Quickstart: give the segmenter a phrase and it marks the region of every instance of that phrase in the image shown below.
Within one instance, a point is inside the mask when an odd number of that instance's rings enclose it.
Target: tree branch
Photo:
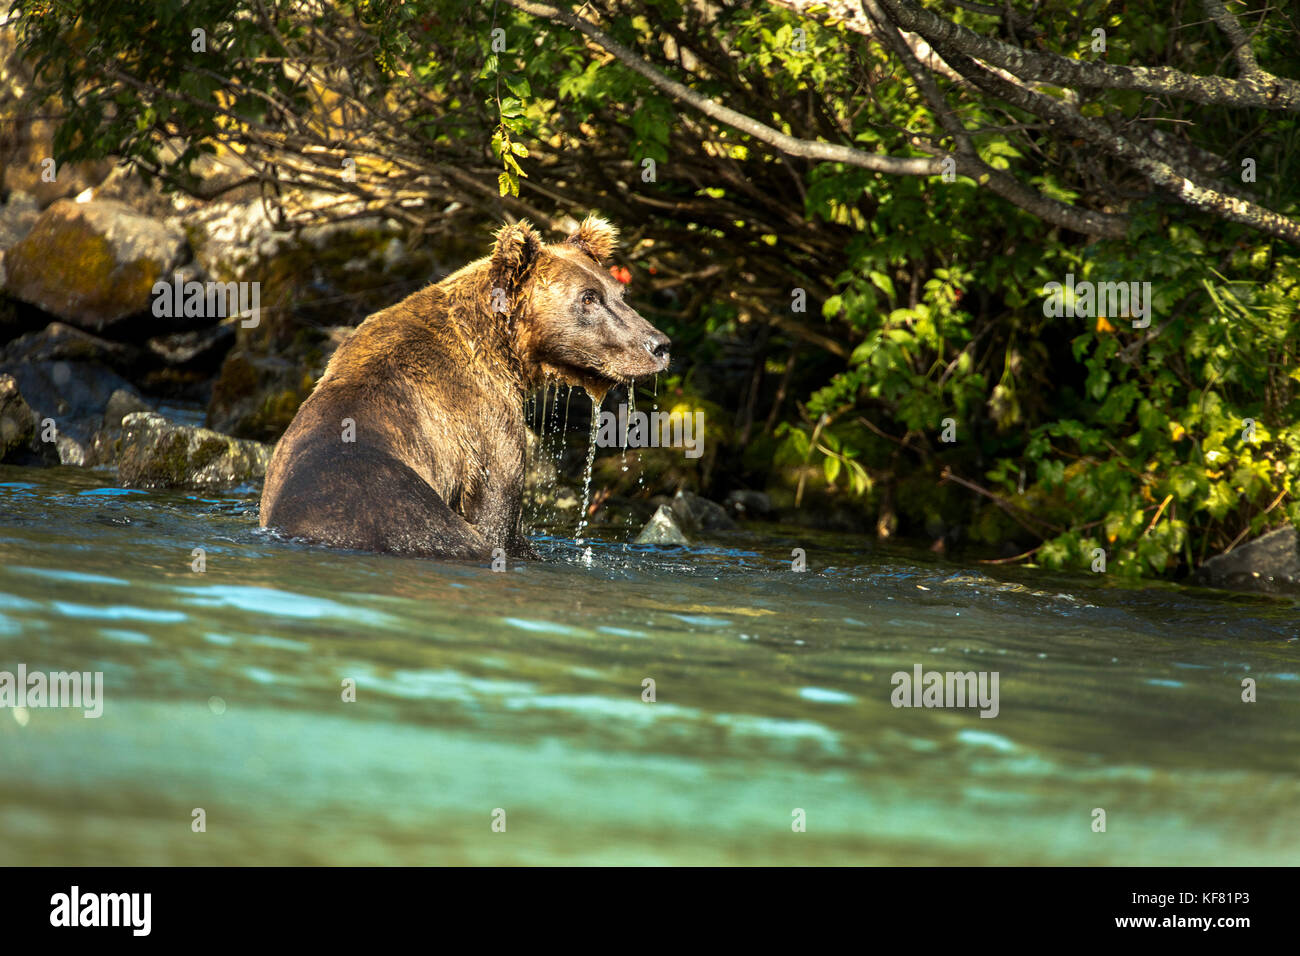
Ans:
[[[1033,52],[995,39],[987,38],[924,9],[911,0],[880,0],[898,27],[918,33],[938,48],[954,50],[1004,69],[1023,80],[1036,80],[1059,86],[1133,90],[1176,97],[1206,104],[1300,111],[1300,81],[1277,77],[1261,70],[1238,79],[1188,74],[1170,67],[1133,67],[1075,60],[1052,53]]]
[[[1231,196],[1195,182],[1185,171],[1149,154],[1129,140],[1112,132],[1105,124],[1082,115],[1064,102],[1013,83],[954,49],[947,49],[940,43],[939,49],[954,68],[988,92],[1026,111],[1046,118],[1077,136],[1089,141],[1142,174],[1155,185],[1168,189],[1186,204],[1218,217],[1243,224],[1296,245],[1300,245],[1300,224],[1250,201]]]
[[[875,0],[862,0],[864,7],[879,27],[880,32],[932,107],[940,124],[954,139],[958,169],[1001,197],[1030,212],[1047,222],[1086,234],[1117,238],[1125,234],[1127,227],[1126,217],[1081,209],[1053,199],[1023,184],[1010,174],[995,169],[980,159],[967,130],[948,104],[933,77],[924,70],[912,49]]]
[[[1238,21],[1226,8],[1220,0],[1202,0],[1202,4],[1210,17],[1233,45],[1233,54],[1243,75],[1248,76],[1257,76],[1263,73],[1250,46],[1250,41]]]
[[[527,0],[504,0],[507,4],[533,16],[564,25],[581,32],[627,67],[640,75],[677,102],[685,104],[714,119],[775,147],[788,155],[813,160],[839,162],[887,174],[923,176],[938,175],[942,170],[942,159],[931,157],[900,157],[870,153],[842,145],[801,139],[790,136],[700,94],[661,73],[632,51],[618,43],[589,21],[564,10]]]
[[[896,175],[939,175],[943,170],[943,160],[951,158],[960,173],[1049,223],[1086,234],[1115,238],[1125,234],[1126,220],[1122,217],[1081,209],[1053,200],[1026,186],[1008,174],[993,169],[981,161],[972,147],[953,156],[914,137],[913,145],[935,154],[932,158],[906,158],[869,153],[848,146],[800,139],[783,133],[701,95],[659,72],[634,52],[617,43],[594,24],[567,11],[526,0],[504,0],[521,11],[579,30],[623,64],[639,74],[673,99],[795,157],[838,162]]]

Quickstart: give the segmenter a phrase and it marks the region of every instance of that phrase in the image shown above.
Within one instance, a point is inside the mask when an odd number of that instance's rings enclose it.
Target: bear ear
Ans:
[[[495,233],[495,243],[490,262],[489,273],[492,289],[502,288],[508,294],[517,291],[532,275],[544,247],[541,237],[526,220],[504,226]]]
[[[599,264],[603,260],[612,254],[616,246],[618,235],[617,229],[607,221],[590,214],[581,224],[578,229],[567,238],[564,242],[578,247]]]

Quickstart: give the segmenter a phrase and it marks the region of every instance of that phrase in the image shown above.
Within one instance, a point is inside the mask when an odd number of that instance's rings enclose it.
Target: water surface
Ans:
[[[689,550],[633,547],[595,535],[588,552],[561,536],[538,539],[544,559],[497,573],[483,567],[316,549],[257,529],[255,490],[201,495],[113,488],[112,472],[0,468],[0,670],[102,671],[106,689],[101,719],[64,709],[0,710],[0,864],[48,864],[883,863],[888,864],[1294,864],[1300,862],[1300,613],[1295,602],[934,559],[929,553],[880,548],[872,539],[777,528],[731,533]],[[973,709],[893,708],[891,674],[924,670],[998,672],[1001,712],[989,720]],[[791,548],[807,550],[808,572],[790,570]],[[1242,703],[1242,678],[1257,680],[1258,703]],[[1106,810],[1107,832],[1092,832],[1093,809]],[[197,808],[206,814],[206,833],[191,830]],[[204,549],[206,571],[193,571],[194,548]]]

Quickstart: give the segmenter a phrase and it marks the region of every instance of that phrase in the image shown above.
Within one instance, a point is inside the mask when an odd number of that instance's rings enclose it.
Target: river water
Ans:
[[[772,527],[728,534],[687,550],[630,547],[595,534],[579,549],[566,537],[539,537],[543,559],[506,570],[315,549],[257,529],[255,490],[200,495],[115,489],[111,472],[0,468],[0,670],[103,672],[102,717],[67,708],[0,709],[0,864],[763,864],[1300,864],[1300,610],[1295,599],[1239,596],[939,559],[857,537]],[[998,673],[998,716],[983,719],[974,708],[893,707],[893,673],[923,671]],[[791,571],[792,548],[806,550],[808,571]],[[1257,703],[1242,702],[1242,679],[1256,680]]]

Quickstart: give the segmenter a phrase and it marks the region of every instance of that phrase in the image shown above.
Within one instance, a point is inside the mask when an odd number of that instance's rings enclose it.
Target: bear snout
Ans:
[[[661,370],[666,369],[669,363],[669,357],[671,341],[668,337],[656,331],[645,341],[645,348],[651,355],[661,363]]]

